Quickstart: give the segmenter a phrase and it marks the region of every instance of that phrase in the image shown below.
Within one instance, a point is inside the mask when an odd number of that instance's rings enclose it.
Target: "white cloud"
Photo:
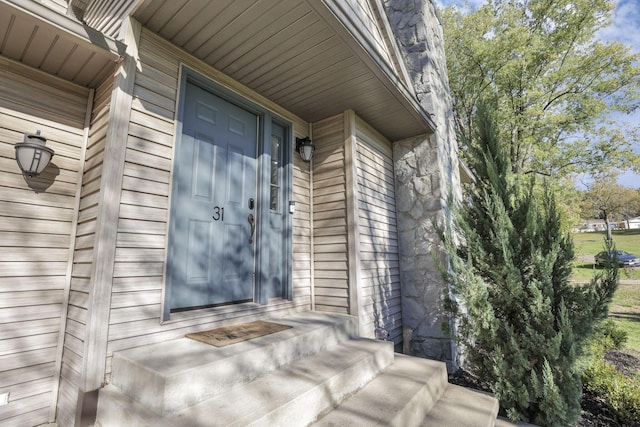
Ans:
[[[619,0],[614,11],[612,25],[602,30],[597,34],[605,41],[618,41],[626,45],[631,46],[634,53],[640,53],[640,39],[638,36],[640,33],[640,3],[636,0]]]
[[[634,53],[640,53],[640,0],[617,0],[615,9],[613,15],[612,24],[598,33],[599,37],[606,41],[618,41],[626,45],[631,46]],[[441,8],[453,5],[464,11],[474,10],[485,4],[488,0],[434,0],[437,6]]]

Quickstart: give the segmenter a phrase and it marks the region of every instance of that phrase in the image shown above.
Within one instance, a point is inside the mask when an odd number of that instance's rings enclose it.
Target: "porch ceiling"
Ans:
[[[124,52],[124,45],[108,38],[73,19],[50,9],[35,1],[29,0],[0,0],[0,55],[83,86],[92,87],[96,85],[114,70],[115,63]]]
[[[368,49],[355,34],[358,30],[344,25],[345,17],[337,18],[340,13],[338,2],[326,2],[319,0],[259,0],[255,1],[235,0],[150,0],[140,2],[132,16],[144,26],[187,52],[296,114],[308,122],[314,122],[351,109],[372,125],[392,141],[428,132],[434,127],[428,115],[410,94],[409,90],[381,65],[383,61]]]

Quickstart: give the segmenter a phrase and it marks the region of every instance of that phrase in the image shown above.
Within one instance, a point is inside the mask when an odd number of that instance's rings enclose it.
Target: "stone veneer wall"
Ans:
[[[451,222],[446,200],[449,195],[460,197],[460,182],[452,104],[448,83],[442,26],[432,0],[384,0],[385,8],[397,38],[418,99],[425,110],[431,114],[437,128],[435,133],[394,143],[394,158],[402,295],[404,338],[404,351],[408,354],[446,361],[450,371],[457,369],[459,361],[455,345],[442,331],[442,322],[448,323],[449,319],[443,308],[443,297],[447,289],[437,267],[435,258],[445,262],[446,258],[439,245],[432,223],[447,225]]]

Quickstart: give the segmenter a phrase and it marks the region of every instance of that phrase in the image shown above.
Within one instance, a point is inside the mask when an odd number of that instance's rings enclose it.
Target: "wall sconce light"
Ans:
[[[313,157],[315,146],[311,142],[309,136],[304,138],[296,138],[296,150],[300,155],[301,159],[305,162],[310,162]]]
[[[43,172],[49,164],[54,154],[54,150],[46,146],[46,138],[40,135],[39,129],[35,134],[24,134],[24,139],[22,143],[15,144],[16,156],[16,160],[23,174],[32,177],[36,176]]]

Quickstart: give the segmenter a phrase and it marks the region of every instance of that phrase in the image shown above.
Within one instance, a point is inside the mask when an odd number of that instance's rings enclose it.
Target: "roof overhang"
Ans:
[[[382,59],[368,37],[363,33],[349,11],[344,8],[346,3],[335,1],[318,1],[308,0],[317,15],[318,14],[353,53],[369,70],[381,84],[380,90],[387,90],[406,108],[408,113],[414,115],[417,120],[424,123],[426,131],[433,132],[436,126],[429,115],[418,102],[412,87],[406,85],[411,83],[402,79],[404,75],[396,72],[387,61]],[[387,20],[385,15],[378,18]],[[397,48],[394,44],[388,48]],[[397,56],[401,54],[396,51]]]
[[[122,43],[109,38],[72,18],[49,8],[36,1],[28,0],[0,0],[0,55],[86,87],[93,87],[98,84],[109,74],[113,72],[114,65],[124,53],[125,47]]]
[[[101,14],[110,22],[124,22],[129,13],[146,28],[197,58],[311,123],[327,118],[351,109],[390,140],[395,141],[435,131],[435,124],[417,100],[400,59],[400,55],[379,0],[361,3],[338,0],[259,0],[248,2],[233,0],[198,1],[180,0],[122,0],[99,3],[107,8]],[[31,0],[0,0],[0,54],[14,60],[86,87],[95,87],[113,71],[113,66],[124,54],[126,46],[69,16]],[[362,8],[368,6],[373,17],[363,21]],[[109,34],[117,34],[117,26],[110,25]]]
[[[393,69],[393,65],[372,43],[371,28],[363,29],[354,18],[348,2],[329,0],[260,0],[252,2],[239,2],[235,0],[218,0],[207,3],[184,0],[149,0],[140,2],[131,15],[147,29],[307,121],[312,123],[351,109],[389,139],[395,141],[435,131],[435,125],[430,116],[418,102],[403,73]],[[377,18],[387,20],[386,15]]]

